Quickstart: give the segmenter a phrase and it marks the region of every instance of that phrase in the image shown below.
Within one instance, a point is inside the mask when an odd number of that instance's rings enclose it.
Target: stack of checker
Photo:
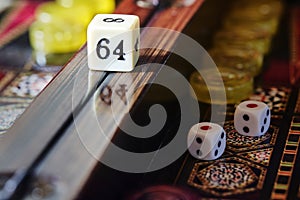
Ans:
[[[219,70],[224,82],[224,86],[227,98],[225,103],[232,104],[238,103],[243,100],[248,98],[253,92],[253,81],[261,72],[265,55],[269,53],[272,40],[277,31],[284,4],[279,0],[274,0],[252,1],[240,0],[242,1],[232,1],[229,7],[229,10],[222,22],[222,28],[215,33],[212,46],[209,50],[209,53]],[[190,81],[197,96],[197,98],[200,102],[211,103],[208,91],[213,90],[221,90],[217,87],[208,89],[202,77],[198,73],[194,72],[190,77]],[[212,78],[216,74],[211,74]]]

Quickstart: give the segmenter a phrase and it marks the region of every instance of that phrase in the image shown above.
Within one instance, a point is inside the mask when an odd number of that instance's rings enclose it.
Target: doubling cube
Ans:
[[[244,101],[237,106],[234,116],[234,126],[235,128],[240,134],[248,136],[260,136],[264,134],[265,134],[269,127],[270,123],[271,113],[269,108],[265,103],[257,101]]]
[[[139,55],[140,34],[139,31],[139,20],[138,16],[132,15],[110,14],[98,14],[93,18],[88,27],[87,34],[88,61],[88,65],[91,70],[111,71],[132,71],[138,59]]]
[[[195,124],[190,130],[188,134],[188,138],[187,142],[189,151],[192,156],[198,159],[205,160],[212,160],[216,159],[221,156],[224,152],[226,145],[226,136],[225,132],[221,126],[217,124],[213,123],[206,122],[202,122],[202,123]]]

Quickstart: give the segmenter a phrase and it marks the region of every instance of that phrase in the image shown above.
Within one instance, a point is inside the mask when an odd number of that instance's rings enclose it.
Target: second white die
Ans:
[[[191,155],[196,158],[198,159],[205,160],[212,160],[216,159],[221,156],[224,152],[226,145],[226,134],[222,127],[219,125],[214,123],[206,122],[200,122],[202,123],[195,124],[190,130],[188,134],[187,145],[188,143],[188,149]]]
[[[271,112],[269,108],[265,103],[257,101],[244,101],[238,105],[235,111],[234,118],[234,126],[237,132],[243,135],[250,136],[260,136],[264,134],[265,134],[269,127],[270,123],[271,116]]]
[[[133,70],[134,67],[137,62],[139,55],[139,48],[140,40],[139,25],[140,27],[139,17],[134,15],[114,14],[98,14],[93,18],[88,27],[87,32],[88,65],[91,70],[112,71],[119,71],[124,72]]]

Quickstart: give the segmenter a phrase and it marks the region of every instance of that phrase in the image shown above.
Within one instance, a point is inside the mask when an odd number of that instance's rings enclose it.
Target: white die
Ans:
[[[271,113],[269,108],[265,103],[257,101],[251,101],[245,101],[239,104],[236,109],[235,111],[234,118],[234,126],[237,132],[243,135],[250,136],[260,136],[264,134],[265,134],[269,127],[270,123]]]
[[[214,123],[204,122],[200,122],[202,123],[195,124],[190,130],[188,134],[187,145],[188,145],[188,149],[191,155],[196,158],[198,159],[205,160],[212,160],[216,159],[221,156],[224,152],[226,145],[226,134],[222,127],[219,125]]]
[[[97,14],[92,20],[88,26],[87,33],[88,66],[91,70],[112,71],[122,71],[124,72],[133,70],[134,67],[137,62],[139,55],[139,48],[140,40],[139,25],[140,27],[139,17],[134,15],[114,14]]]

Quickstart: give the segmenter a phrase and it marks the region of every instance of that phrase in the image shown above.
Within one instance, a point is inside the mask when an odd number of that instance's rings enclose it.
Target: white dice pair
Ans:
[[[212,123],[207,122],[203,122],[195,125],[191,128],[188,134],[188,149],[191,155],[197,159],[206,160],[212,160],[216,159],[221,156],[224,152],[226,145],[226,134],[224,130],[220,125]],[[256,101],[246,101],[239,104],[236,109],[234,116],[234,125],[236,130],[241,134],[247,136],[260,136],[266,133],[269,127],[270,123],[271,116],[271,112],[269,108],[265,103]]]
[[[120,71],[124,72],[133,70],[134,67],[137,62],[139,56],[140,34],[139,25],[140,27],[138,16],[133,15],[113,14],[98,14],[93,18],[88,27],[87,32],[88,65],[91,70],[112,71]]]

